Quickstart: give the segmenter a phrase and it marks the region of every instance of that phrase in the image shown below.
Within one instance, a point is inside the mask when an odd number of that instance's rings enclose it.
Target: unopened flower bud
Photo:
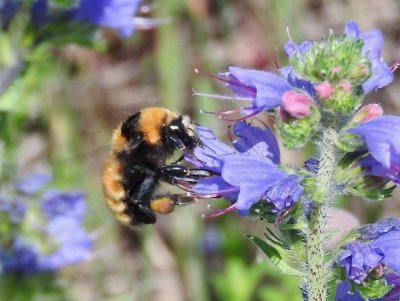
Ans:
[[[316,86],[316,90],[318,94],[318,96],[322,99],[328,99],[332,96],[333,92],[333,89],[329,82],[326,81]]]
[[[382,107],[378,104],[372,103],[374,104],[369,104],[362,107],[355,115],[353,119],[353,121],[358,123],[363,122],[365,122],[375,118],[383,115],[383,111]]]
[[[352,88],[352,87],[351,83],[345,80],[345,82],[344,80],[341,84],[341,86],[345,92],[350,92]]]
[[[314,103],[313,99],[308,96],[304,94],[291,91],[287,91],[283,94],[282,105],[283,109],[290,115],[295,118],[301,119],[311,115],[311,107]]]
[[[334,66],[333,68],[332,66],[331,72],[334,74],[336,74],[340,72],[341,70],[342,72],[342,67],[340,66]]]

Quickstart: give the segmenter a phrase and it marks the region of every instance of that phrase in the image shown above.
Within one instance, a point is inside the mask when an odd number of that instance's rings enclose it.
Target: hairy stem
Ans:
[[[337,132],[334,128],[334,123],[324,129],[320,149],[320,162],[317,177],[318,193],[319,191],[318,200],[313,201],[313,210],[309,222],[309,229],[307,237],[308,276],[307,287],[309,301],[326,301],[327,295],[327,282],[329,278],[329,270],[325,262],[325,252],[323,244],[326,238],[325,234],[326,222],[326,206],[332,202],[335,194],[332,179],[332,175],[334,171],[336,162],[336,152],[335,141],[337,136]]]

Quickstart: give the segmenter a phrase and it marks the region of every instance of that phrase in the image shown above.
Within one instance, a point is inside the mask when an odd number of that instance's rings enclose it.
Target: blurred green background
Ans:
[[[0,150],[6,160],[1,172],[11,180],[35,170],[48,170],[53,172],[57,186],[67,188],[79,188],[87,192],[89,197],[89,213],[87,225],[95,239],[95,247],[91,261],[63,271],[69,281],[71,300],[143,301],[248,301],[302,300],[296,279],[281,275],[244,237],[244,233],[262,234],[263,224],[256,220],[238,218],[234,213],[214,219],[203,219],[202,214],[212,213],[213,208],[224,203],[201,201],[196,205],[179,208],[171,215],[159,217],[157,225],[130,230],[119,225],[105,206],[101,190],[100,173],[103,161],[108,152],[112,130],[122,120],[144,107],[157,105],[187,113],[196,121],[212,128],[221,138],[226,136],[228,124],[208,115],[199,113],[200,109],[211,111],[219,111],[236,105],[192,95],[193,90],[212,93],[225,93],[224,86],[207,77],[195,75],[194,68],[211,73],[223,72],[231,65],[276,71],[274,60],[275,47],[280,66],[287,64],[282,47],[288,39],[287,27],[293,40],[317,40],[326,36],[330,28],[340,35],[347,20],[354,19],[363,30],[380,28],[385,38],[383,56],[388,64],[400,59],[400,3],[396,0],[355,0],[329,1],[307,0],[294,1],[282,0],[161,0],[152,2],[153,7],[148,16],[169,19],[169,23],[153,30],[139,31],[130,39],[122,40],[113,31],[105,30],[100,33],[105,41],[101,52],[72,45],[56,50],[46,64],[33,64],[22,89],[14,92],[22,109],[14,114],[12,118],[0,119],[9,126],[8,138],[12,149]],[[381,204],[366,203],[356,199],[348,200],[344,205],[364,223],[378,217],[399,215],[399,197],[398,193],[392,201]],[[369,100],[382,103],[386,114],[398,114],[400,110],[399,94],[400,82],[396,81],[390,86],[369,96]],[[283,161],[293,165],[300,165],[308,155],[282,151]]]

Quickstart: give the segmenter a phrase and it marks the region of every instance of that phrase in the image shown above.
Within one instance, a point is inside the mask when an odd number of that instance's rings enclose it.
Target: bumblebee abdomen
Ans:
[[[105,198],[106,203],[109,208],[114,214],[117,219],[121,222],[125,224],[129,224],[132,222],[130,217],[126,213],[126,209],[127,207],[125,202],[126,194],[122,184],[123,178],[123,173],[122,175],[123,167],[121,162],[117,160],[113,155],[109,155],[111,156],[105,161],[102,174],[102,178],[103,190]]]

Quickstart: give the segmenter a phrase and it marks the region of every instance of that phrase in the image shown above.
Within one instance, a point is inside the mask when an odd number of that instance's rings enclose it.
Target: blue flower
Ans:
[[[400,220],[396,218],[385,218],[373,224],[368,224],[363,226],[356,231],[359,235],[359,239],[362,240],[375,240],[384,234],[394,231],[400,231]]]
[[[299,54],[297,55],[302,55],[310,50],[312,46],[312,42],[308,41],[304,41],[299,45],[297,45],[297,43],[291,40],[285,44],[284,49],[289,59],[293,57],[294,55]]]
[[[387,178],[396,183],[400,183],[400,139],[398,139],[398,134],[400,131],[400,117],[394,116],[382,116],[359,124],[355,127],[350,129],[349,132],[359,136],[364,143],[369,153],[369,155],[360,161],[359,164],[364,167],[366,173],[375,176]]]
[[[20,8],[22,4],[22,1],[14,0],[0,0],[0,29],[3,30],[7,28],[9,24],[17,13]]]
[[[60,216],[49,221],[46,227],[46,232],[49,237],[57,247],[55,251],[48,255],[43,255],[40,259],[38,265],[42,271],[56,271],[66,266],[79,263],[86,260],[91,256],[92,240],[85,230],[81,226],[80,222],[68,216]]]
[[[33,173],[17,181],[16,185],[16,189],[20,192],[29,195],[33,195],[40,191],[43,188],[52,180],[52,176],[49,175],[44,173]]]
[[[14,273],[27,274],[45,272],[54,272],[66,266],[81,262],[89,258],[92,246],[92,240],[90,236],[83,228],[83,220],[86,213],[85,194],[76,192],[63,192],[56,190],[50,190],[45,193],[41,203],[41,213],[45,219],[35,219],[35,226],[30,225],[31,219],[24,219],[26,208],[25,203],[7,196],[0,196],[0,212],[4,212],[9,218],[12,223],[21,223],[26,232],[22,233],[14,231],[2,241],[11,242],[0,246],[0,270],[4,273]],[[20,181],[17,186],[30,193],[38,190],[48,179],[35,176],[31,176]],[[28,239],[30,231],[37,231],[42,229],[41,233],[46,238],[38,241],[35,237]]]
[[[139,0],[81,0],[79,7],[73,11],[73,16],[78,20],[94,24],[112,28],[118,31],[122,36],[127,37],[133,34],[135,28],[134,21],[134,17],[141,1]]]
[[[242,122],[234,124],[234,132],[239,138],[233,142],[236,151],[218,140],[210,129],[202,127],[197,130],[203,145],[195,149],[194,154],[199,162],[195,165],[216,172],[216,176],[200,180],[193,188],[194,192],[200,195],[213,195],[235,200],[234,207],[241,215],[246,215],[254,204],[263,199],[274,205],[273,213],[281,214],[296,203],[302,195],[303,189],[299,183],[301,179],[297,176],[289,174],[276,165],[279,161],[279,150],[274,136],[268,129],[264,130],[250,126]]]
[[[37,265],[39,254],[35,248],[19,239],[15,239],[9,247],[5,248],[0,248],[0,264],[2,273],[14,273],[27,274],[34,273],[38,271],[38,267]]]
[[[363,54],[367,55],[372,65],[371,69],[372,73],[371,77],[362,85],[364,93],[366,94],[372,91],[383,87],[387,85],[392,82],[394,78],[392,73],[388,66],[383,62],[381,55],[382,47],[383,43],[383,39],[381,31],[375,29],[362,33],[359,28],[357,24],[353,21],[349,21],[345,27],[345,35],[347,39],[351,39],[362,40],[364,44],[362,50]]]
[[[21,200],[12,198],[4,195],[0,195],[0,212],[4,212],[12,223],[17,224],[18,224],[22,221],[25,216],[26,210],[26,204]]]
[[[257,156],[266,158],[270,160],[275,164],[280,164],[280,152],[278,144],[276,139],[272,131],[268,129],[262,129],[258,127],[251,126],[244,122],[236,122],[233,128],[234,135],[238,138],[231,142],[236,150],[242,153],[248,152],[252,154]]]
[[[377,238],[371,245],[374,248],[379,249],[383,252],[384,257],[382,261],[387,267],[399,273],[400,273],[400,260],[399,256],[400,250],[400,231],[391,231]]]
[[[380,301],[396,301],[400,300],[400,277],[399,275],[394,273],[390,273],[390,274],[385,275],[385,280],[386,278],[387,283],[394,286],[387,295],[386,295],[382,298],[378,300]]]
[[[382,261],[385,256],[379,248],[375,248],[369,244],[360,242],[352,242],[346,246],[345,251],[340,255],[338,259],[340,263],[344,268],[349,279],[359,284],[360,284],[367,278],[369,273],[374,269],[378,267],[378,265],[382,264]]]
[[[400,251],[400,230],[398,230],[400,224],[400,220],[388,219],[380,222],[362,227],[357,231],[361,234],[356,241],[354,241],[345,246],[344,250],[338,258],[339,263],[343,266],[349,279],[359,284],[363,283],[373,270],[379,270],[379,268],[384,266],[393,271],[400,273],[400,259],[398,255]]]
[[[42,214],[49,220],[61,216],[69,216],[79,221],[82,221],[86,213],[87,209],[85,200],[86,198],[85,194],[78,192],[64,192],[56,190],[50,190],[45,193],[42,202]]]
[[[32,3],[32,4],[30,12],[32,25],[36,27],[39,27],[44,25],[51,20],[51,18],[48,14],[48,0],[37,0]]]

